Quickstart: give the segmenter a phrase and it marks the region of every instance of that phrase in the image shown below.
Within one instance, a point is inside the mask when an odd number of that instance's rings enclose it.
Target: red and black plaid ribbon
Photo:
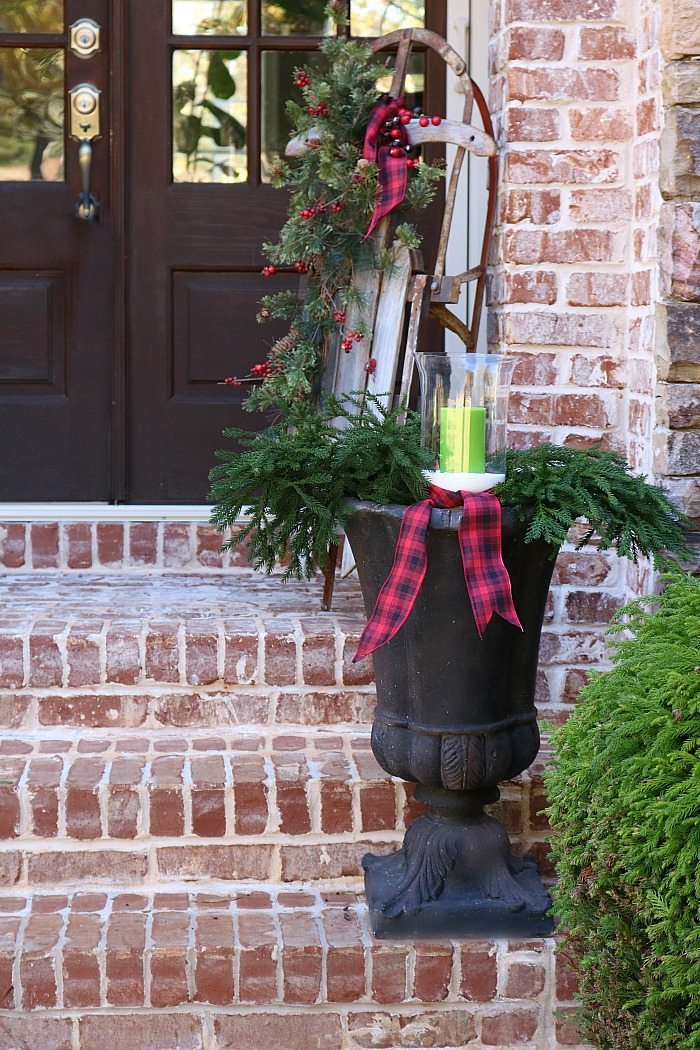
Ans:
[[[428,498],[407,508],[402,521],[392,568],[380,591],[371,616],[362,634],[353,662],[357,662],[385,644],[393,638],[408,618],[424,579],[427,567],[426,539],[432,508],[464,508],[458,532],[465,581],[478,633],[480,638],[494,611],[513,626],[522,627],[513,603],[510,580],[501,556],[501,504],[491,493],[456,493],[431,485]]]
[[[377,164],[378,172],[378,190],[372,217],[365,236],[369,236],[384,216],[388,213],[404,199],[407,183],[407,168],[406,155],[403,148],[410,142],[405,126],[399,123],[394,126],[399,131],[399,137],[391,139],[388,133],[388,126],[404,107],[404,98],[394,99],[385,94],[372,111],[366,131],[363,150],[363,158]],[[400,156],[391,156],[391,149],[401,148]]]

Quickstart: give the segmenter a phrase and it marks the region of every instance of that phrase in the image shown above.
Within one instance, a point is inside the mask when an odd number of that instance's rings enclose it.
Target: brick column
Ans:
[[[658,383],[655,446],[655,468],[685,512],[700,526],[700,107],[700,7],[696,0],[663,0],[661,36],[665,62],[663,74],[664,129],[662,134],[660,185],[664,200],[661,219],[661,281],[657,349]]]
[[[656,304],[658,289],[660,55],[657,0],[494,0],[491,54],[491,104],[496,116],[502,161],[498,236],[494,243],[490,322],[492,342],[518,357],[510,411],[512,443],[525,446],[549,440],[581,447],[596,442],[625,454],[634,469],[651,475],[653,466]],[[586,647],[600,656],[594,641],[615,606],[653,586],[652,572],[597,555],[565,553],[554,583],[552,613],[543,644],[542,700],[563,709],[574,699],[586,669]]]

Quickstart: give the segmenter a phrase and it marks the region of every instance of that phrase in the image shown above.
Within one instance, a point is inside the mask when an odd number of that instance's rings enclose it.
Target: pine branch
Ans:
[[[577,546],[579,550],[597,533],[600,548],[615,547],[619,555],[628,557],[636,562],[640,556],[654,557],[662,566],[668,554],[683,558],[689,553],[682,530],[683,517],[661,488],[649,485],[641,475],[632,475],[623,456],[593,448],[586,450],[544,445],[533,449],[507,451],[506,481],[493,490],[502,503],[515,508],[521,520],[529,521],[526,540],[541,539],[559,548],[566,540],[568,531],[577,519],[584,518],[591,527]]]
[[[418,416],[409,412],[406,425],[401,425],[399,411],[387,412],[375,396],[363,395],[362,412],[357,398],[328,398],[320,412],[301,402],[295,402],[288,416],[259,434],[233,428],[224,433],[239,444],[241,450],[217,452],[221,463],[211,471],[212,521],[222,530],[238,521],[245,507],[251,518],[227,546],[245,542],[253,565],[270,573],[285,560],[284,578],[310,578],[325,561],[329,544],[335,540],[343,521],[348,496],[382,502],[412,503],[426,494],[426,483],[421,472],[429,466],[429,456],[421,446]],[[340,430],[331,423],[340,416],[347,424]]]

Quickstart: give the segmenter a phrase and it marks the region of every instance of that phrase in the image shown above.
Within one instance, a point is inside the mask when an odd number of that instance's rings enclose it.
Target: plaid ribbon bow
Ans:
[[[463,506],[463,514],[457,531],[466,586],[478,633],[480,637],[494,613],[523,630],[513,603],[510,580],[501,556],[501,504],[491,493],[472,494],[467,492],[456,493],[431,485],[428,498],[407,508],[402,521],[392,568],[379,593],[371,616],[362,634],[353,662],[357,662],[385,644],[395,636],[408,618],[424,579],[427,567],[426,539],[432,507],[447,509]]]
[[[398,138],[390,139],[387,133],[386,122],[392,121],[404,106],[404,98],[394,99],[385,94],[372,111],[366,131],[363,150],[363,158],[377,164],[378,172],[378,190],[373,213],[365,238],[371,234],[383,217],[403,200],[406,192],[407,178],[407,169],[406,156],[403,148],[409,141],[405,126],[401,124],[395,125],[400,134]],[[401,147],[401,154],[395,157],[391,157],[391,149]]]

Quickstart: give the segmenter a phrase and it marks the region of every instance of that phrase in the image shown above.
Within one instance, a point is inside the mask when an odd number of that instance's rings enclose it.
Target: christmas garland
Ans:
[[[295,69],[294,83],[302,92],[304,106],[288,100],[286,109],[296,136],[311,142],[297,159],[277,163],[273,171],[273,185],[290,189],[288,217],[276,243],[262,246],[268,263],[261,272],[270,278],[282,267],[306,275],[303,298],[288,290],[261,298],[258,322],[283,318],[289,322],[289,333],[272,345],[264,362],[254,365],[248,377],[228,377],[227,384],[254,383],[254,388],[245,405],[248,410],[274,408],[285,413],[298,401],[317,401],[319,378],[332,340],[339,339],[342,350],[366,355],[365,369],[371,373],[374,363],[368,350],[371,333],[364,325],[347,331],[346,318],[356,295],[353,286],[354,273],[367,268],[383,268],[391,264],[379,251],[373,237],[366,237],[378,194],[378,165],[362,155],[365,133],[370,117],[378,102],[377,82],[387,72],[366,44],[334,36],[320,45],[326,71]],[[443,175],[443,167],[420,162],[409,146],[402,161],[409,170],[404,201],[393,213],[427,206],[436,194],[436,183]],[[408,248],[417,248],[421,240],[410,223],[397,224],[393,235]],[[400,127],[414,116],[400,106],[395,121]],[[400,130],[391,150],[399,150],[405,136]]]

